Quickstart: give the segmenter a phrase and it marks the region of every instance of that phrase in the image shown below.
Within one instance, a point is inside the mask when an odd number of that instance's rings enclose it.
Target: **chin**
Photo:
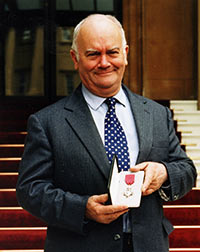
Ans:
[[[106,84],[102,85],[99,85],[99,89],[102,94],[102,96],[108,97],[110,96],[114,96],[117,92],[118,94],[118,92],[120,88],[120,86],[112,83],[113,84],[108,85],[110,84],[104,85]]]
[[[116,80],[118,79],[114,78],[102,78],[98,79],[100,78],[96,79],[96,83],[98,83],[98,85],[102,87],[109,88],[115,85],[116,85],[116,83],[120,82]]]

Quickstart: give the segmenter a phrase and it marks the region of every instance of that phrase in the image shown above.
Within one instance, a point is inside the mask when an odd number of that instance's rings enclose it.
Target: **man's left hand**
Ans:
[[[163,164],[155,162],[143,162],[129,169],[133,172],[142,171],[143,169],[144,173],[144,182],[142,188],[142,194],[145,196],[151,194],[155,191],[159,189],[162,185],[168,178],[168,176],[166,168]]]

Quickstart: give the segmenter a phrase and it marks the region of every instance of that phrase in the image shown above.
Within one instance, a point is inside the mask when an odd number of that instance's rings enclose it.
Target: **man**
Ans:
[[[31,213],[47,222],[48,226],[45,248],[45,252],[101,252],[123,252],[127,251],[142,252],[168,252],[168,236],[173,229],[171,223],[164,217],[162,206],[164,200],[177,200],[186,194],[194,185],[196,177],[196,171],[192,162],[181,149],[173,127],[173,123],[168,109],[150,100],[132,93],[129,89],[121,84],[127,60],[128,47],[126,43],[124,32],[119,22],[114,17],[96,14],[85,18],[75,29],[71,54],[75,67],[79,72],[82,83],[72,95],[63,99],[31,116],[28,122],[28,134],[25,148],[19,171],[19,177],[17,187],[17,194],[20,204]],[[110,169],[110,165],[105,148],[104,131],[104,118],[108,110],[108,106],[105,101],[108,97],[116,97],[116,113],[126,136],[130,159],[130,170],[135,172],[143,170],[145,174],[140,207],[130,209],[126,206],[110,205],[107,186]]]

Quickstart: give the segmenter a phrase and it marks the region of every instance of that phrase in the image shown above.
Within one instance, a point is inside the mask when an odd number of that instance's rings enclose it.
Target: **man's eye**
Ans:
[[[120,53],[117,51],[109,51],[108,54],[111,55],[116,55]]]
[[[87,56],[92,57],[93,56],[97,56],[101,54],[98,52],[91,52],[90,54],[89,52]]]

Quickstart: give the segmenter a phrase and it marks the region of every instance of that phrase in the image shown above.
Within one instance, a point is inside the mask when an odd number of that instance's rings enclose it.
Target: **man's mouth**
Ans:
[[[109,70],[111,71],[100,71],[96,72],[96,74],[102,76],[106,76],[111,74],[115,71],[113,70]]]

